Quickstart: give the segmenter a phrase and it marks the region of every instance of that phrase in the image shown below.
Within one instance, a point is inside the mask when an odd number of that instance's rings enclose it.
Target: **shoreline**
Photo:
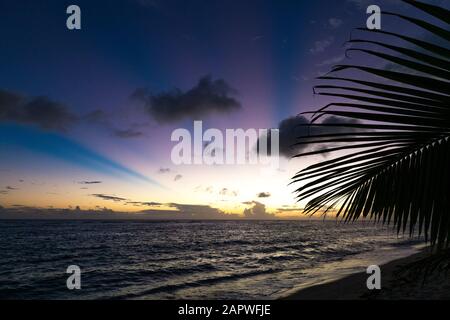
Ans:
[[[317,283],[307,287],[292,290],[283,297],[279,298],[282,300],[357,300],[380,299],[389,298],[384,296],[384,292],[389,292],[390,296],[394,292],[398,295],[400,299],[415,299],[414,292],[403,292],[408,290],[404,287],[396,287],[396,282],[400,282],[399,276],[396,273],[403,267],[407,265],[423,259],[429,256],[428,248],[424,248],[419,251],[408,256],[390,261],[380,265],[381,273],[381,290],[368,290],[366,286],[367,279],[370,275],[363,271],[350,274],[338,279]],[[411,282],[407,285],[411,288]],[[417,286],[417,282],[412,285]],[[444,295],[448,293],[443,292]],[[404,293],[404,297],[401,296]]]

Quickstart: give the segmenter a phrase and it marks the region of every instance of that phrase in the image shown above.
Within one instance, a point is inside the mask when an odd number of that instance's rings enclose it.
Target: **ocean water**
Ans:
[[[411,253],[417,243],[406,238],[399,238],[390,229],[378,227],[366,222],[347,225],[331,221],[215,221],[168,222],[148,221],[82,221],[0,220],[0,299],[270,299],[277,298],[296,288],[356,271],[363,271],[362,267],[379,262],[383,262]],[[66,270],[69,265],[78,265],[81,269],[81,290],[68,290],[66,286]]]

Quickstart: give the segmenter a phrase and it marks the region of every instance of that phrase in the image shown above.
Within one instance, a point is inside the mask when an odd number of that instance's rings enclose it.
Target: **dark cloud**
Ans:
[[[143,136],[143,132],[131,128],[129,129],[123,130],[117,129],[113,130],[113,134],[117,137],[122,138],[134,138]]]
[[[163,204],[158,202],[142,201],[131,201],[128,199],[121,197],[115,196],[115,195],[95,194],[90,195],[104,200],[124,203],[126,205],[142,206],[151,207],[155,207],[163,205]]]
[[[102,194],[94,194],[90,195],[104,200],[105,200],[117,202],[126,201],[128,201],[128,199],[115,196],[108,195]]]
[[[110,123],[109,116],[105,111],[98,109],[80,117],[72,113],[64,104],[54,101],[47,97],[43,96],[29,97],[22,94],[0,89],[0,122],[13,122],[33,125],[43,129],[64,132],[74,125],[84,122],[93,125],[98,125],[102,126],[111,132],[113,136],[120,138],[134,138],[142,136],[144,133],[134,128],[138,125],[133,125],[127,129],[119,129]]]
[[[19,189],[19,188],[12,187],[10,186],[6,186],[4,190],[0,190],[0,195],[6,195],[10,193],[10,191],[20,190]]]
[[[143,217],[139,214],[149,214],[146,218],[165,219],[223,219],[233,217],[230,215],[226,214],[220,210],[206,205],[193,205],[189,204],[167,203],[151,202],[131,201],[125,198],[101,194],[93,194],[93,196],[106,200],[117,202],[122,202],[127,205],[132,205],[146,207],[155,207],[166,206],[177,210],[166,210],[152,209],[141,211],[140,213],[136,213],[136,217]]]
[[[93,180],[95,181],[79,181],[78,184],[83,184],[87,185],[96,184],[101,184],[102,182],[103,181],[99,181]]]
[[[173,217],[187,219],[223,219],[238,218],[238,215],[232,215],[226,214],[222,211],[216,208],[206,205],[198,205],[186,204],[170,203],[169,206],[178,210],[179,211],[170,213]]]
[[[300,208],[292,208],[288,207],[284,207],[282,208],[278,208],[277,211],[278,213],[289,212],[296,212],[300,213],[304,210]]]
[[[185,92],[176,88],[170,91],[156,94],[152,94],[144,89],[139,89],[131,96],[140,101],[144,102],[146,109],[155,120],[160,123],[173,123],[185,119],[189,119],[198,120],[213,113],[227,113],[241,109],[241,104],[233,96],[237,92],[222,79],[212,80],[211,76],[206,76],[201,78],[196,86]]]
[[[158,202],[142,201],[132,201],[126,198],[120,197],[114,195],[96,194],[94,194],[90,195],[104,200],[124,203],[126,205],[144,206],[151,207],[160,206],[164,204]]]
[[[268,192],[262,192],[258,193],[257,197],[260,198],[266,198],[271,197],[271,194]]]
[[[228,214],[221,211],[217,209],[207,206],[206,206],[199,211],[186,211],[154,210],[150,210],[142,211],[140,216],[147,219],[160,220],[234,220],[241,219],[240,215],[233,214]]]
[[[153,202],[145,202],[133,201],[129,201],[125,203],[127,204],[139,206],[146,206],[150,207],[161,206],[162,204],[163,203]]]
[[[94,210],[83,210],[78,206],[70,209],[48,208],[37,208],[17,205],[13,207],[0,209],[0,219],[69,219],[90,220],[125,219],[130,218],[130,215],[125,213],[115,212],[106,208]]]
[[[32,124],[44,129],[61,131],[65,131],[72,125],[77,122],[78,117],[68,111],[66,106],[60,103],[53,101],[48,98],[43,96],[33,97],[29,97],[16,93],[0,89],[0,121],[8,121],[20,123]]]
[[[78,206],[67,209],[49,208],[41,208],[21,206],[17,206],[9,208],[0,208],[0,219],[62,219],[105,220],[119,220],[123,219],[150,220],[222,220],[241,219],[240,215],[227,214],[220,210],[206,205],[195,205],[175,204],[169,205],[176,210],[166,210],[150,209],[131,214],[123,212],[116,212],[106,208],[102,208],[97,206],[95,211],[91,209],[83,210]]]
[[[178,180],[182,179],[183,176],[181,174],[177,174],[174,178],[174,181],[178,181]]]
[[[245,209],[244,210],[243,215],[244,213],[244,218],[248,219],[265,220],[269,220],[274,219],[276,218],[274,214],[269,213],[266,211],[266,207],[264,204],[254,201],[250,202],[247,202],[243,204],[252,205],[252,207]]]
[[[276,219],[276,216],[267,212],[265,206],[259,202],[251,201],[245,203],[251,207],[244,210],[244,217],[240,215],[226,213],[219,209],[206,205],[199,205],[172,203],[165,205],[171,208],[170,210],[152,209],[143,210],[132,214],[128,212],[117,212],[107,208],[96,206],[95,209],[82,209],[78,206],[71,206],[67,209],[57,208],[49,208],[29,207],[21,205],[15,205],[8,208],[0,207],[0,219],[61,219],[104,220],[128,220],[132,219],[141,220],[239,220],[243,219],[262,220],[269,220]],[[156,206],[160,203],[150,202],[142,202],[142,206]],[[298,216],[292,216],[292,218],[298,218]]]
[[[162,174],[171,172],[171,169],[169,168],[160,168],[158,171],[158,173]]]
[[[124,139],[136,138],[145,135],[142,131],[135,129],[140,125],[136,124],[132,124],[128,129],[119,129],[112,123],[110,119],[110,115],[101,109],[97,109],[87,114],[82,119],[93,125],[98,125],[103,127],[107,130],[110,131],[113,136]]]
[[[296,116],[285,119],[279,123],[279,148],[280,156],[291,158],[294,156],[307,149],[315,148],[317,146],[311,145],[295,145],[298,141],[297,137],[304,137],[312,135],[317,135],[321,134],[345,132],[352,132],[357,130],[349,127],[318,127],[310,126],[310,120],[302,116]],[[326,124],[354,124],[359,122],[356,120],[347,119],[331,116],[326,119],[321,123]],[[270,132],[269,130],[268,140],[268,151],[270,155],[270,147],[271,143],[270,138]],[[321,148],[325,147],[322,143]]]
[[[132,201],[126,198],[113,195],[97,194],[92,194],[90,195],[101,199],[104,200],[124,203],[126,205],[145,206],[149,207],[160,206],[164,204],[158,202],[142,201]]]

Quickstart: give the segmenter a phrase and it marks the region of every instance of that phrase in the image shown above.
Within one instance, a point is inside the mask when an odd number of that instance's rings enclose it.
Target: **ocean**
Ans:
[[[298,288],[341,277],[352,272],[363,271],[371,264],[382,263],[416,252],[419,241],[400,237],[390,229],[365,222],[345,224],[334,221],[160,221],[94,221],[0,220],[0,299],[274,299],[279,298]],[[66,285],[68,265],[78,265],[81,270],[81,290],[68,290]]]

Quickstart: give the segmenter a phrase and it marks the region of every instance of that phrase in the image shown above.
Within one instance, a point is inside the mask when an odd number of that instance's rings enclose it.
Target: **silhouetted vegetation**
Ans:
[[[319,78],[325,83],[314,87],[315,94],[332,98],[337,100],[312,113],[311,128],[343,126],[351,131],[299,137],[299,144],[323,144],[322,148],[300,154],[295,157],[342,151],[339,155],[308,167],[293,176],[293,183],[302,183],[296,191],[298,201],[310,199],[305,208],[307,214],[325,213],[335,210],[338,216],[350,222],[365,217],[387,224],[394,224],[397,231],[424,234],[427,241],[438,249],[449,247],[450,241],[450,57],[449,41],[450,10],[417,1],[403,0],[434,19],[435,23],[390,12],[383,12],[383,18],[391,18],[423,30],[429,35],[420,40],[394,31],[358,29],[357,33],[365,36],[348,41],[352,46],[346,52],[357,52],[384,60],[390,67],[345,64],[334,66],[330,73]],[[336,116],[355,120],[355,123],[337,124],[324,124],[317,121],[326,116]],[[438,42],[428,41],[428,36],[437,38]]]

